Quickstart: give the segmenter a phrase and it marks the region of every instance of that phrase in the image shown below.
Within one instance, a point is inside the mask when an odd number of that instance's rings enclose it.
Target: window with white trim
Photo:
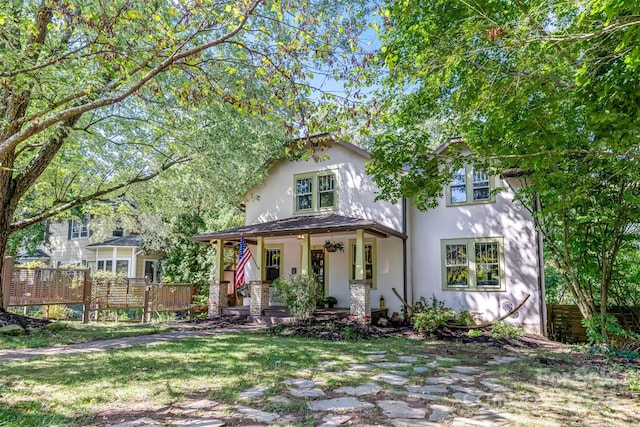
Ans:
[[[364,280],[371,280],[371,288],[376,290],[376,250],[375,239],[367,238],[364,242]],[[350,276],[351,281],[355,279],[356,265],[356,239],[349,239],[349,257],[351,261]]]
[[[112,272],[117,274],[121,274],[125,276],[129,276],[129,260],[125,259],[119,259],[115,260],[111,259],[99,259],[96,264],[96,271],[103,271]]]
[[[294,176],[294,188],[295,192],[294,199],[294,212],[301,213],[335,209],[337,206],[337,179],[335,171],[320,171],[312,173],[300,174]]]
[[[90,215],[86,215],[82,220],[74,219],[70,220],[70,224],[69,239],[78,239],[85,238],[89,237],[90,233],[89,227],[90,219]]]
[[[442,240],[442,260],[443,290],[470,290],[501,291],[505,290],[504,267],[504,253],[503,238],[490,238],[460,239]]]
[[[96,266],[96,270],[99,271],[105,271],[112,272],[113,270],[113,261],[110,259],[106,260],[98,260]]]
[[[493,185],[493,179],[487,172],[481,169],[477,169],[471,164],[454,171],[451,183],[448,186],[446,193],[447,205],[453,205],[477,203],[490,202],[495,200],[492,193]]]

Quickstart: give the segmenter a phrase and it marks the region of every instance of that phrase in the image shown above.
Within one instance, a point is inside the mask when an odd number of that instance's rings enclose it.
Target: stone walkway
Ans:
[[[278,393],[272,394],[269,386],[256,386],[243,391],[235,405],[225,404],[206,399],[185,401],[171,406],[154,408],[152,416],[102,424],[106,427],[193,426],[210,427],[229,425],[287,425],[300,423],[291,408],[304,408],[311,413],[317,426],[332,427],[344,424],[356,425],[407,426],[500,426],[514,423],[511,414],[495,411],[483,403],[491,399],[506,399],[511,389],[493,379],[490,368],[520,360],[518,355],[489,358],[483,366],[465,366],[454,358],[407,356],[384,351],[368,353],[369,363],[351,364],[346,371],[333,370],[331,363],[308,370],[308,374],[321,379],[293,378],[283,381]],[[359,385],[330,388],[331,376],[357,378]],[[305,425],[309,424],[308,416]]]

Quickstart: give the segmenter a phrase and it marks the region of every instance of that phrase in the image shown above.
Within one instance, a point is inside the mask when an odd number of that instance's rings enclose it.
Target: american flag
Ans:
[[[248,262],[251,257],[251,253],[248,247],[244,238],[241,238],[239,252],[237,260],[237,267],[236,272],[235,285],[236,289],[240,286],[244,284],[245,280],[245,268]]]

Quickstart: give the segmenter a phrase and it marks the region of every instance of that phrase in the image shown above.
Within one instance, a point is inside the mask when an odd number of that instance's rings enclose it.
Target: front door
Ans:
[[[326,272],[325,257],[325,253],[324,249],[311,249],[311,266],[312,272],[317,278],[323,291],[323,295],[326,296],[328,295],[328,290],[326,286],[327,285],[325,277]]]

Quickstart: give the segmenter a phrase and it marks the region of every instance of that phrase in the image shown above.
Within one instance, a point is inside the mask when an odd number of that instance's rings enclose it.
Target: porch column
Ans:
[[[250,284],[251,301],[250,306],[250,316],[260,316],[263,314],[263,310],[269,307],[270,283],[265,281],[251,281]]]
[[[250,282],[250,295],[251,299],[250,304],[250,316],[261,316],[265,308],[268,308],[269,304],[269,283],[265,282],[266,278],[266,272],[263,267],[264,263],[264,237],[257,237],[257,247],[255,256],[256,270],[256,280]]]
[[[257,247],[255,256],[256,268],[256,274],[257,280],[262,281],[266,280],[266,272],[263,267],[264,263],[263,259],[264,255],[264,237],[257,237]]]
[[[302,241],[302,252],[300,270],[300,275],[308,275],[312,273],[311,264],[311,256],[310,249],[311,251],[310,238],[310,233],[304,233]]]
[[[355,266],[355,277],[350,282],[350,315],[354,320],[365,323],[371,323],[370,281],[366,280],[365,275],[365,271],[364,230],[358,229],[356,233]]]
[[[215,270],[214,278],[209,283],[210,285],[208,313],[208,317],[211,318],[222,314],[222,310],[228,306],[227,294],[229,282],[224,280],[224,259],[223,255],[224,245],[223,247],[224,241],[220,239],[216,241]]]

